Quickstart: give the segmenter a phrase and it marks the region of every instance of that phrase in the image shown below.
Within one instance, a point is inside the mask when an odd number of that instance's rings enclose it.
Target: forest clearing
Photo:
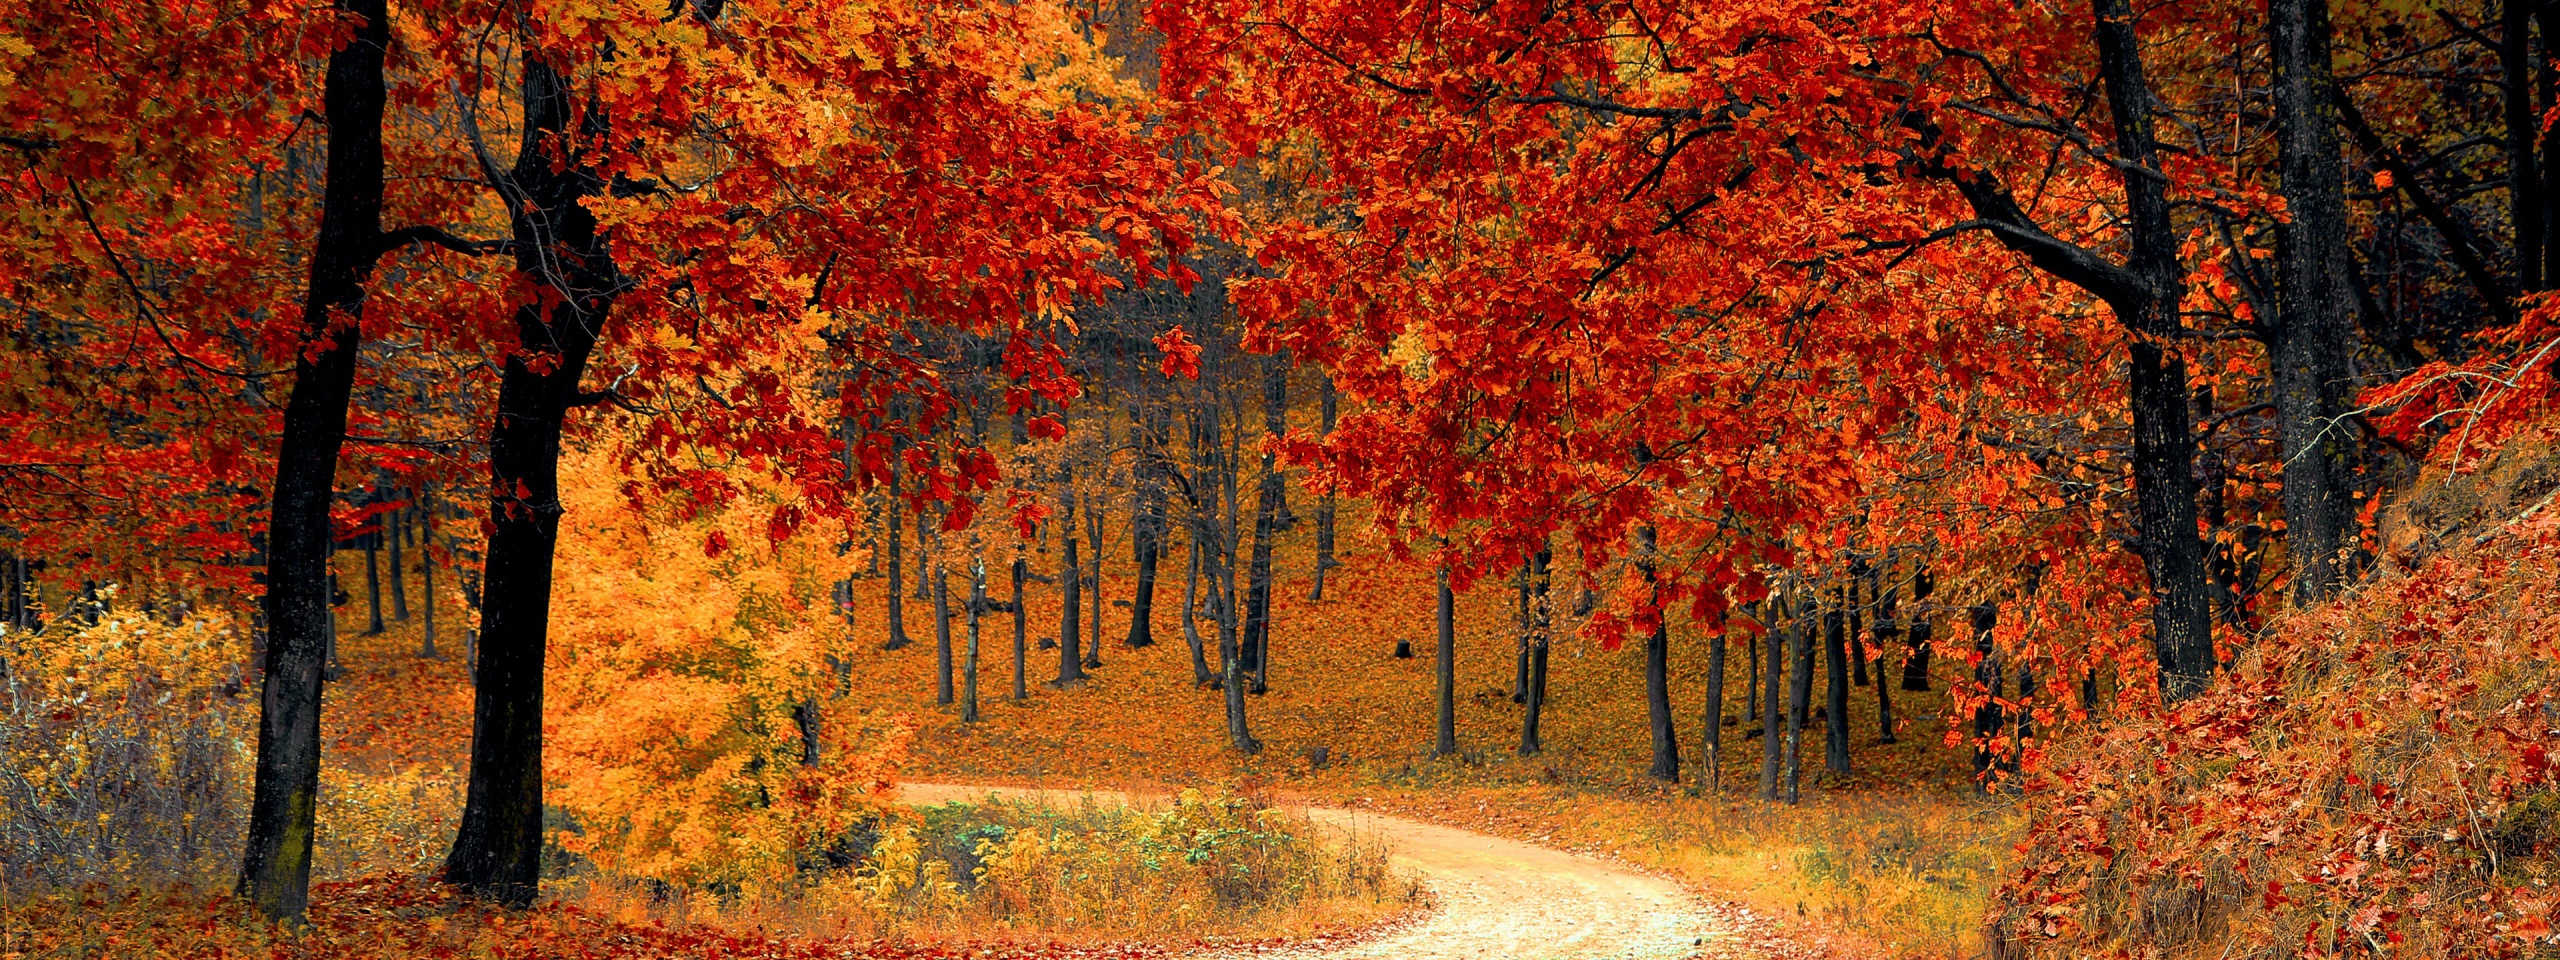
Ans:
[[[2560,956],[2560,605],[2560,2],[1485,0],[302,0],[0,0],[0,960],[71,958],[1353,958],[2151,960]]]

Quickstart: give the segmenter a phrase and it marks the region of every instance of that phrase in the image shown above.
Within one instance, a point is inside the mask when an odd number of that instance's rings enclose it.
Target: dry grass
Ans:
[[[1369,926],[1423,905],[1426,898],[1419,884],[1388,869],[1384,850],[1369,842],[1336,842],[1306,818],[1237,797],[1207,797],[1192,791],[1165,803],[1056,805],[1045,800],[987,800],[922,807],[906,817],[870,824],[818,855],[793,882],[698,891],[590,875],[560,886],[557,898],[602,917],[633,923],[694,924],[818,937],[1033,943],[1181,942],[1194,939],[1288,938]]]

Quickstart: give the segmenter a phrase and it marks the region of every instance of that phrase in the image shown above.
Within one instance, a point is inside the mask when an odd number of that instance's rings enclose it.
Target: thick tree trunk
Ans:
[[[1435,611],[1436,645],[1436,732],[1433,758],[1452,757],[1458,751],[1455,724],[1455,682],[1454,659],[1455,654],[1454,597],[1448,568],[1444,565],[1436,569],[1436,607]]]
[[[2353,359],[2357,343],[2356,313],[2340,143],[2332,110],[2331,33],[2327,0],[2272,0],[2268,6],[2274,71],[2273,93],[2281,187],[2290,221],[2278,224],[2278,309],[2270,357],[2280,426],[2283,467],[2282,497],[2288,549],[2294,564],[2293,604],[2301,607],[2327,599],[2346,577],[2340,554],[2351,545],[2354,507],[2350,473],[2356,435],[2345,419],[2354,404]]]
[[[364,284],[383,252],[380,216],[384,181],[381,130],[387,95],[382,70],[391,34],[384,0],[337,0],[337,11],[361,21],[344,46],[330,54],[323,96],[327,166],[319,229],[315,237],[292,387],[284,411],[267,543],[265,612],[268,628],[253,788],[237,894],[270,919],[300,924],[305,913],[315,834],[325,649],[334,618],[329,571],[334,542],[330,513],[337,462],[343,443],[359,343],[352,319],[364,309]],[[17,585],[27,584],[27,565],[19,562]],[[31,620],[19,597],[21,628]]]
[[[1843,603],[1836,602],[1824,611],[1823,624],[1825,633],[1824,656],[1826,661],[1825,744],[1825,769],[1842,775],[1850,772],[1849,723],[1850,683],[1847,640],[1849,633],[1848,614]]]
[[[1873,588],[1874,572],[1867,563],[1861,561],[1851,564],[1851,575],[1846,587],[1847,639],[1849,659],[1853,686],[1865,686],[1869,684],[1867,655],[1865,651],[1864,632],[1865,603],[1873,603]]]
[[[2159,169],[2151,110],[2154,99],[2144,71],[2131,0],[2093,0],[2094,28],[2119,157],[2131,164],[2122,175],[2131,234],[2128,267],[2137,288],[2129,300],[2110,304],[2138,336],[2132,343],[2131,399],[2138,536],[2151,585],[2156,650],[2164,696],[2173,702],[2200,693],[2210,685],[2214,666],[2208,588],[2198,521],[2193,463],[2195,446],[2185,359],[2178,349],[2184,334],[2180,313],[2184,275],[2164,179],[2146,172]]]
[[[1792,636],[1792,645],[1788,652],[1790,681],[1786,706],[1784,743],[1785,777],[1785,801],[1792,805],[1800,802],[1802,777],[1802,744],[1804,728],[1809,716],[1813,669],[1816,652],[1818,624],[1815,603],[1807,602],[1801,610],[1802,621]]]
[[[1679,780],[1680,761],[1669,691],[1667,613],[1661,609],[1661,588],[1654,559],[1658,546],[1656,530],[1648,527],[1640,531],[1641,572],[1651,586],[1656,622],[1646,641],[1644,671],[1651,749],[1651,763],[1647,774],[1655,780],[1668,783]]]
[[[1547,667],[1552,619],[1550,592],[1551,551],[1542,548],[1532,558],[1529,570],[1532,595],[1527,646],[1529,653],[1520,744],[1517,749],[1518,755],[1529,756],[1541,753],[1543,748],[1540,726],[1546,694]]]
[[[576,110],[568,80],[556,71],[553,57],[523,57],[523,139],[510,179],[524,203],[513,218],[519,273],[528,280],[551,285],[538,301],[517,309],[519,349],[505,359],[489,450],[492,501],[470,776],[457,838],[446,864],[446,879],[475,896],[513,905],[529,905],[538,892],[542,831],[542,743],[543,681],[553,561],[559,530],[558,460],[566,411],[589,401],[580,395],[579,380],[623,282],[606,237],[584,200],[601,193],[601,179],[580,155],[561,156],[570,143],[598,143],[610,136],[597,109]]]
[[[2514,236],[2513,274],[2519,287],[2527,292],[2543,289],[2543,249],[2546,244],[2544,198],[2535,147],[2540,138],[2540,116],[2533,101],[2532,14],[2540,4],[2531,0],[2506,0],[2501,5],[2501,32],[2499,48],[2500,82],[2503,103],[2504,141],[2508,158],[2509,220]]]
[[[886,547],[888,576],[886,594],[887,616],[887,638],[882,649],[899,650],[913,642],[904,626],[903,610],[904,598],[901,521],[904,510],[904,501],[901,492],[901,472],[893,462],[889,477],[889,500],[886,507],[887,521]]]

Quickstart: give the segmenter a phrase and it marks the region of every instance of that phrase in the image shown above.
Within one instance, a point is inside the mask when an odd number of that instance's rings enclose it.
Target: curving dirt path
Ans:
[[[1432,914],[1375,940],[1354,945],[1258,952],[1253,956],[1317,960],[1392,958],[1419,960],[1478,960],[1484,958],[1587,960],[1759,957],[1739,922],[1713,911],[1671,882],[1601,860],[1449,827],[1366,811],[1311,806],[1302,811],[1314,821],[1387,844],[1392,864],[1422,878],[1439,901]],[[1128,802],[1123,793],[902,783],[899,797],[909,803],[941,803],[987,796],[1069,802],[1089,797],[1101,802]]]

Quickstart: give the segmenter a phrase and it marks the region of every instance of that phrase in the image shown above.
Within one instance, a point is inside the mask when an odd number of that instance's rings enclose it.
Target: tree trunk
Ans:
[[[1710,640],[1702,754],[1707,790],[1711,793],[1720,791],[1722,757],[1721,752],[1728,645],[1726,635],[1719,633]]]
[[[911,599],[925,601],[931,600],[929,566],[932,561],[932,551],[928,543],[932,525],[929,521],[921,506],[916,513],[914,528],[915,565]]]
[[[895,462],[899,458],[894,455],[889,477],[889,501],[886,507],[887,521],[886,545],[888,580],[886,593],[887,613],[887,638],[883,646],[884,650],[899,650],[913,642],[903,625],[904,590],[903,578],[901,518],[904,511],[904,502],[901,492],[901,472]]]
[[[1767,652],[1764,684],[1754,691],[1754,700],[1761,705],[1762,765],[1759,784],[1762,799],[1774,801],[1781,798],[1780,784],[1783,767],[1783,750],[1780,726],[1784,710],[1782,700],[1783,657],[1781,651],[1800,626],[1782,587],[1763,603],[1769,614],[1765,631]]]
[[[1925,605],[1934,591],[1934,579],[1923,561],[1916,565],[1912,583],[1914,609],[1906,633],[1909,655],[1904,665],[1901,686],[1904,691],[1923,692],[1930,690],[1930,660],[1934,649],[1932,624],[1925,616]]]
[[[1086,680],[1080,649],[1081,637],[1080,605],[1082,592],[1078,580],[1080,570],[1075,523],[1075,499],[1072,478],[1062,470],[1060,499],[1061,511],[1057,521],[1062,540],[1062,551],[1058,574],[1061,602],[1058,641],[1060,656],[1059,672],[1049,685],[1062,688]]]
[[[1785,801],[1791,805],[1799,803],[1801,798],[1803,733],[1809,714],[1818,625],[1815,603],[1806,602],[1801,609],[1802,621],[1792,637],[1789,668],[1790,680],[1786,707],[1784,746],[1785,774]]]
[[[1322,601],[1328,571],[1339,564],[1335,557],[1337,496],[1328,491],[1321,499],[1317,508],[1316,559],[1313,568],[1309,602]],[[1338,390],[1330,376],[1322,376],[1320,390],[1320,416],[1323,435],[1329,440],[1334,431],[1338,412]]]
[[[2271,0],[2268,9],[2274,70],[2273,94],[2281,185],[2290,221],[2278,224],[2278,312],[2270,349],[2283,459],[2282,497],[2288,547],[2294,566],[2293,604],[2304,606],[2327,599],[2346,577],[2340,554],[2351,545],[2354,507],[2350,471],[2357,434],[2344,422],[2353,405],[2353,359],[2358,340],[2341,151],[2331,107],[2331,44],[2328,0]]]
[[[1511,699],[1515,704],[1528,703],[1532,625],[1530,611],[1531,578],[1529,561],[1525,558],[1514,579],[1516,599],[1515,609],[1516,645],[1515,683]]]
[[[1437,644],[1435,670],[1437,686],[1435,747],[1432,756],[1438,758],[1454,756],[1458,750],[1455,725],[1455,660],[1454,596],[1448,569],[1444,564],[1436,569],[1436,599],[1435,622]],[[1328,505],[1324,517],[1329,520],[1331,511]],[[1317,569],[1321,583],[1321,563]]]
[[[1866,686],[1870,683],[1864,637],[1865,603],[1873,603],[1873,588],[1874,572],[1864,561],[1851,563],[1851,575],[1846,587],[1847,641],[1852,683],[1856,686]],[[1863,588],[1865,600],[1861,599]]]
[[[2540,3],[2529,0],[2506,0],[2501,5],[2501,32],[2499,48],[2500,86],[2503,101],[2504,141],[2508,156],[2509,222],[2515,234],[2513,271],[2518,287],[2525,291],[2543,290],[2543,248],[2546,242],[2544,200],[2535,149],[2542,119],[2533,102],[2533,58],[2531,47],[2531,16]],[[2325,32],[2321,37],[2325,54]]]
[[[1219,682],[1217,675],[1211,671],[1206,661],[1205,644],[1197,623],[1202,558],[1199,543],[1195,540],[1187,552],[1188,575],[1184,595],[1182,618],[1182,630],[1191,655],[1196,687],[1211,687]]]
[[[934,539],[937,545],[928,559],[931,573],[931,594],[934,612],[936,647],[936,706],[948,706],[954,702],[954,653],[951,630],[951,615],[946,568],[941,559],[938,534]]]
[[[978,676],[981,644],[981,615],[986,605],[986,580],[983,560],[973,556],[970,567],[971,590],[966,609],[966,641],[963,669],[961,718],[964,723],[976,723],[979,718]]]
[[[363,536],[369,620],[366,635],[379,635],[385,632],[386,628],[383,612],[383,591],[380,570],[380,549],[383,538],[377,522],[377,531]]]
[[[1640,531],[1640,571],[1651,586],[1656,622],[1646,641],[1644,673],[1652,756],[1648,774],[1655,780],[1668,783],[1678,781],[1680,761],[1668,685],[1668,647],[1667,614],[1661,608],[1661,587],[1655,562],[1658,535],[1648,526]]]
[[[801,764],[807,767],[818,767],[822,760],[822,716],[820,703],[814,697],[800,699],[792,707],[792,718],[801,742]]]
[[[1267,691],[1269,641],[1271,621],[1274,540],[1284,497],[1282,473],[1274,452],[1266,452],[1262,459],[1262,470],[1254,519],[1254,543],[1251,551],[1245,627],[1245,663],[1252,676],[1251,693],[1259,694]],[[1287,365],[1279,356],[1264,360],[1263,409],[1267,437],[1275,440],[1285,432]]]
[[[1017,701],[1026,700],[1028,696],[1026,670],[1027,646],[1027,613],[1025,607],[1024,586],[1027,573],[1027,560],[1017,556],[1011,564],[1013,639],[1013,699]]]
[[[558,460],[566,411],[582,403],[579,381],[623,282],[606,236],[583,200],[601,194],[602,180],[581,155],[561,155],[568,143],[602,143],[610,137],[598,109],[576,109],[568,80],[555,70],[556,57],[523,56],[523,138],[510,178],[525,204],[513,217],[519,274],[551,288],[515,314],[519,348],[505,359],[490,442],[491,525],[484,586],[483,629],[477,673],[471,771],[457,837],[445,868],[446,879],[475,896],[512,905],[530,905],[538,892],[542,831],[542,743],[543,681],[553,561],[559,530]]]
[[[1879,742],[1888,745],[1898,743],[1898,738],[1891,691],[1894,684],[1886,682],[1892,672],[1890,656],[1901,627],[1895,618],[1898,611],[1899,586],[1885,587],[1879,582],[1881,571],[1870,569],[1869,574],[1869,597],[1875,608],[1871,625],[1873,645],[1875,652],[1875,687],[1877,691]]]
[[[408,532],[405,516],[407,507],[385,514],[389,523],[388,562],[391,574],[389,584],[391,607],[390,619],[405,623],[410,617],[405,586],[406,573],[404,541]]]
[[[1088,595],[1087,612],[1087,641],[1083,646],[1084,665],[1088,670],[1101,667],[1100,651],[1103,645],[1103,627],[1105,604],[1102,592],[1103,540],[1104,512],[1101,498],[1099,494],[1085,500],[1084,515],[1091,557],[1089,572],[1080,578]]]
[[[1133,560],[1137,573],[1131,603],[1131,622],[1124,643],[1133,650],[1153,645],[1152,620],[1158,573],[1167,534],[1165,493],[1161,466],[1166,439],[1159,406],[1142,408],[1134,414],[1133,442],[1138,445],[1138,457],[1132,471],[1138,490],[1131,523]]]
[[[2115,129],[2116,153],[2131,165],[2123,175],[2131,237],[2128,270],[2136,280],[2138,295],[2111,305],[2139,336],[2131,343],[2131,399],[2138,532],[2152,592],[2155,639],[2163,696],[2176,702],[2209,687],[2214,666],[2207,586],[2198,523],[2193,466],[2195,442],[2189,415],[2187,364],[2177,348],[2184,330],[2179,312],[2184,277],[2164,179],[2139,171],[2159,169],[2151,109],[2154,98],[2145,76],[2131,0],[2092,0],[2099,59]]]
[[[1534,555],[1529,567],[1532,597],[1527,645],[1529,654],[1521,738],[1517,753],[1523,756],[1539,755],[1543,749],[1540,727],[1543,705],[1546,698],[1547,663],[1550,645],[1549,631],[1552,621],[1550,593],[1550,575],[1551,551],[1542,548]]]
[[[382,253],[380,216],[384,181],[381,129],[387,94],[382,72],[390,33],[384,0],[337,0],[336,11],[361,20],[346,44],[330,54],[323,97],[327,166],[319,230],[315,236],[294,375],[283,416],[267,543],[265,611],[268,629],[252,797],[236,894],[269,919],[301,924],[306,910],[318,791],[324,647],[334,618],[328,573],[334,541],[329,512],[357,361],[358,335],[352,319],[364,309],[364,284]],[[17,564],[19,587],[28,582],[24,560]],[[21,627],[33,619],[19,597]]]
[[[1824,611],[1823,622],[1825,634],[1824,655],[1826,662],[1825,764],[1827,770],[1840,775],[1851,771],[1848,710],[1850,700],[1850,683],[1847,641],[1850,632],[1845,602],[1836,602]]]
[[[434,550],[434,520],[436,508],[433,498],[433,486],[420,487],[419,495],[421,500],[418,518],[419,549],[422,580],[421,605],[422,635],[421,657],[427,659],[441,659],[436,647],[435,612],[439,601],[435,583],[436,560]]]
[[[1975,634],[1975,649],[1979,657],[1974,676],[1989,698],[1976,708],[1973,719],[1974,747],[1973,766],[1977,780],[1987,788],[1990,784],[1987,778],[1997,758],[1992,740],[1997,737],[2005,722],[2003,709],[1998,700],[2004,695],[2004,673],[1994,637],[1998,608],[1985,604],[1972,608],[1972,628]]]

